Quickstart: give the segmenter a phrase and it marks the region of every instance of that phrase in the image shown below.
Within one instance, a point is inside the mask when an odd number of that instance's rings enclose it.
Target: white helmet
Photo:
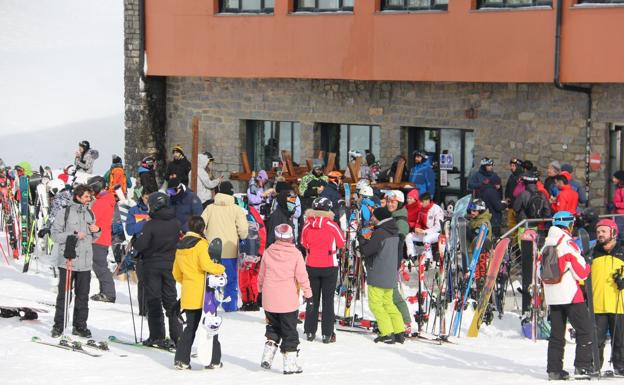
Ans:
[[[388,199],[393,200],[395,200],[401,203],[404,203],[405,201],[404,193],[399,190],[392,190],[387,194],[386,194]]]
[[[50,181],[47,184],[49,192],[54,196],[65,188],[65,184],[62,180],[58,179],[54,179]]]
[[[360,196],[367,197],[372,197],[374,194],[372,187],[368,186],[366,186],[359,190],[359,192]]]
[[[370,186],[370,181],[367,179],[360,179],[356,184],[356,191],[358,191],[358,192],[363,188],[367,186]]]

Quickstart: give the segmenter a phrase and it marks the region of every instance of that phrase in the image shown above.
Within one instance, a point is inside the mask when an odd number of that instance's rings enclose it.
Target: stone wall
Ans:
[[[475,130],[475,162],[485,155],[496,160],[496,170],[506,179],[508,160],[513,157],[532,160],[544,173],[548,163],[555,159],[575,166],[575,176],[582,181],[585,177],[585,161],[587,97],[583,94],[562,91],[549,84],[428,83],[347,81],[333,80],[183,78],[167,78],[167,146],[179,143],[189,150],[191,145],[191,120],[194,115],[200,116],[201,148],[211,151],[221,173],[241,170],[239,153],[245,149],[244,119],[300,121],[302,128],[302,159],[313,158],[320,147],[320,135],[314,123],[355,123],[380,125],[382,129],[382,162],[386,164],[399,152],[407,153],[406,127],[458,128]],[[608,126],[609,122],[624,122],[624,86],[594,86],[594,117],[591,135],[592,151],[603,154],[603,170],[590,173],[592,206],[602,206],[605,198],[605,167],[607,150]]]

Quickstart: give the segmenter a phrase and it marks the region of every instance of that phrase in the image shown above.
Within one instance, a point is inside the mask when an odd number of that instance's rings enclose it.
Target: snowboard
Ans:
[[[205,366],[212,364],[218,364],[221,362],[211,362],[213,359],[213,345],[220,344],[218,340],[218,331],[220,324],[220,318],[217,313],[217,308],[222,301],[219,300],[219,293],[225,285],[225,281],[221,282],[223,286],[211,286],[211,277],[216,277],[206,273],[205,276],[205,287],[202,311],[202,315],[197,332],[197,355],[201,363]],[[208,249],[209,257],[216,263],[221,263],[222,243],[221,238],[215,238],[210,243]]]
[[[584,283],[584,288],[589,315],[591,324],[590,333],[592,344],[593,371],[599,374],[600,372],[600,355],[598,343],[597,330],[595,319],[593,297],[593,293],[591,268],[590,269],[589,274]],[[590,238],[588,232],[582,228],[578,230],[578,235],[581,245],[581,251],[586,263],[591,267],[593,247],[590,247]]]
[[[477,337],[481,323],[483,322],[483,317],[490,302],[490,298],[492,293],[498,276],[498,272],[509,246],[510,240],[506,238],[498,242],[494,250],[494,252],[489,264],[484,286],[481,293],[468,333],[468,337]]]

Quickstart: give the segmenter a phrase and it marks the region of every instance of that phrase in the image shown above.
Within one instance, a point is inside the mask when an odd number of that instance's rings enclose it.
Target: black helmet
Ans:
[[[491,159],[487,157],[485,157],[481,159],[480,164],[482,166],[492,166],[494,165],[494,161]]]
[[[158,191],[150,194],[148,198],[148,202],[149,212],[153,213],[158,211],[169,206],[169,196],[162,192]]]
[[[209,152],[205,151],[207,152],[204,152],[204,154],[208,159],[209,162],[214,161],[214,159],[213,155]]]
[[[103,177],[98,175],[99,176],[94,176],[88,179],[87,183],[93,190],[96,195],[100,193],[105,187],[106,186],[106,182],[104,178]]]
[[[84,148],[85,151],[90,149],[90,143],[86,140],[82,140],[84,141],[79,142],[79,146]]]
[[[484,201],[480,199],[475,199],[470,202],[470,203],[467,210],[471,211],[475,210],[480,212],[481,213],[485,211],[486,209],[486,205]]]
[[[323,197],[319,197],[313,200],[313,210],[330,211],[332,208],[332,201],[327,198]]]
[[[150,155],[143,158],[141,162],[141,166],[148,169],[154,168],[153,167],[155,163],[155,159],[154,157]]]

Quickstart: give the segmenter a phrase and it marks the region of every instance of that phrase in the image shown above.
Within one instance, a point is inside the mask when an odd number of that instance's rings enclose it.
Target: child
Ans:
[[[190,364],[191,349],[202,315],[202,310],[205,288],[205,273],[217,275],[222,275],[225,271],[224,266],[213,262],[208,254],[208,242],[203,236],[205,223],[201,216],[194,216],[189,219],[188,226],[189,230],[178,244],[173,267],[173,276],[182,286],[180,309],[186,313],[186,325],[176,347],[175,361],[175,368],[180,370],[191,369]],[[220,362],[216,363],[220,367]]]
[[[275,242],[265,250],[260,266],[258,278],[258,288],[262,296],[262,305],[265,311],[267,323],[265,336],[267,337],[261,362],[261,368],[270,369],[279,343],[284,361],[283,374],[302,373],[302,368],[296,363],[299,341],[297,329],[299,301],[299,288],[303,289],[303,294],[307,304],[311,306],[312,293],[302,254],[293,243],[294,237],[292,227],[287,224],[279,224],[274,230]]]

